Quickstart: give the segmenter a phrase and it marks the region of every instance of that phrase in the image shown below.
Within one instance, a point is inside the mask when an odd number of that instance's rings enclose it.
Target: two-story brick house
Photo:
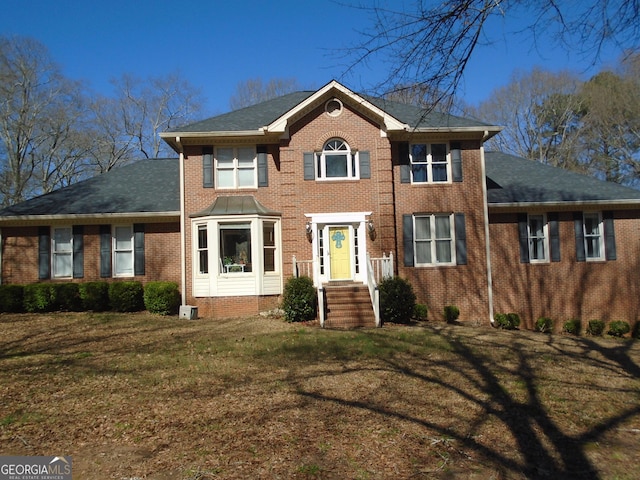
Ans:
[[[483,143],[501,130],[498,126],[359,95],[334,80],[317,91],[295,93],[163,133],[162,138],[180,155],[178,160],[146,160],[0,212],[2,283],[19,283],[64,279],[127,278],[175,280],[180,283],[184,304],[197,306],[199,315],[216,317],[251,314],[277,306],[286,279],[299,272],[309,274],[324,295],[335,285],[352,292],[375,276],[370,258],[394,256],[394,273],[410,280],[420,302],[428,304],[431,318],[440,318],[444,305],[458,305],[462,319],[488,323],[495,311],[517,311],[529,327],[538,315],[634,320],[638,309],[636,289],[640,192],[501,154],[484,154]],[[321,311],[327,326],[346,322],[330,300]],[[352,325],[372,324],[371,317],[351,308]]]

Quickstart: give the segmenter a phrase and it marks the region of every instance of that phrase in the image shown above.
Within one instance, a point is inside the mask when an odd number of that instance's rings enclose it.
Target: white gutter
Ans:
[[[177,217],[181,213],[178,211],[163,211],[161,212],[139,212],[117,213],[80,214],[64,214],[42,215],[21,215],[0,217],[0,223],[7,225],[13,225],[14,223],[27,222],[59,221],[80,220],[103,220],[106,218],[123,219],[140,218],[158,218]]]
[[[564,209],[574,206],[614,206],[618,207],[627,206],[631,208],[637,208],[640,204],[640,199],[629,199],[625,200],[592,200],[570,201],[529,202],[515,202],[493,203],[490,204],[490,208],[495,209],[505,209],[510,208],[517,209],[537,207],[543,207],[547,208],[554,207],[561,207]]]
[[[184,149],[182,145],[180,136],[176,136],[175,141],[179,151],[179,178],[180,200],[180,247],[181,269],[181,305],[186,305],[186,243],[185,210],[185,191],[184,168]]]
[[[480,149],[482,173],[481,171],[483,198],[483,205],[484,225],[485,235],[487,271],[488,302],[489,304],[489,320],[491,325],[495,328],[494,319],[493,292],[492,275],[491,249],[490,242],[489,222],[488,211],[488,201],[487,194],[485,157],[484,142],[489,136],[489,132],[485,130],[485,134]]]

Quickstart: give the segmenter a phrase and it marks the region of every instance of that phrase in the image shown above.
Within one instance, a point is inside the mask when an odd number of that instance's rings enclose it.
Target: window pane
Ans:
[[[415,217],[415,236],[416,240],[427,239],[431,239],[430,224],[430,217]]]
[[[71,228],[58,228],[54,230],[54,252],[72,252],[72,232]]]
[[[217,175],[218,187],[223,188],[234,188],[234,174],[233,170],[218,170]]]
[[[584,218],[585,235],[599,235],[599,219],[597,214],[595,215],[585,215]]]
[[[251,187],[255,186],[255,169],[238,169],[238,187]]]
[[[416,264],[428,264],[432,263],[431,256],[431,241],[417,241],[415,244]]]
[[[529,216],[530,236],[535,237],[544,237],[544,226],[543,217],[537,215],[535,216]]]
[[[216,159],[219,166],[224,167],[229,167],[233,166],[234,157],[232,148],[218,148],[216,154]]]
[[[438,263],[451,263],[451,240],[437,240],[436,243],[436,255]]]
[[[600,258],[600,241],[599,237],[589,237],[585,239],[587,258]]]
[[[255,154],[253,148],[238,148],[238,163],[240,167],[254,166],[255,161]]]
[[[436,165],[432,165],[432,169],[433,181],[436,182],[446,182],[447,180],[447,165],[445,164],[434,164]]]
[[[126,250],[132,248],[132,234],[131,227],[115,227],[115,248],[118,250]]]
[[[199,273],[203,274],[207,274],[208,272],[208,250],[202,250],[200,251],[199,252]]]
[[[432,162],[447,162],[446,154],[447,150],[446,144],[432,144],[431,147]]]
[[[435,216],[436,238],[441,239],[447,238],[447,239],[451,237],[450,232],[450,217],[446,216]]]
[[[225,273],[250,272],[252,268],[251,261],[251,232],[249,224],[229,224],[220,226],[220,251],[222,263],[225,267]]]
[[[534,238],[530,240],[530,254],[532,260],[545,260],[544,238]]]
[[[427,161],[427,144],[415,144],[411,146],[411,159],[413,163],[417,163],[421,162],[423,163]]]
[[[412,178],[414,183],[420,183],[427,182],[427,168],[426,163],[422,165],[412,165]]]
[[[53,263],[53,267],[54,271],[53,273],[54,277],[72,277],[72,257],[71,253],[66,253],[62,254],[58,253],[54,255]]]
[[[128,251],[122,252],[115,252],[114,256],[115,270],[115,275],[133,275],[133,259],[132,252]]]
[[[207,231],[207,227],[205,226],[199,226],[198,229],[198,248],[201,249],[206,249],[208,245]]]
[[[347,155],[325,155],[326,169],[326,177],[347,177]]]

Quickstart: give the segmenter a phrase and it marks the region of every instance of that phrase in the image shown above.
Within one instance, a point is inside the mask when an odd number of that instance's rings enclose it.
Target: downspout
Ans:
[[[483,202],[484,225],[485,235],[487,274],[488,300],[489,306],[489,319],[491,326],[495,327],[494,320],[493,294],[492,273],[491,252],[489,232],[488,202],[487,193],[486,171],[484,143],[489,136],[489,132],[485,130],[480,148],[481,160],[481,176],[482,180]]]
[[[186,305],[186,243],[185,210],[185,198],[184,161],[184,149],[179,136],[175,140],[178,147],[179,155],[179,173],[180,203],[180,245],[181,267],[181,305]]]

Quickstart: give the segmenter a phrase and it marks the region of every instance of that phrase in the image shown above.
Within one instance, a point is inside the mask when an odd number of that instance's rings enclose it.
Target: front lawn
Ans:
[[[278,319],[184,320],[147,314],[80,314],[0,315],[0,455],[72,455],[74,479],[117,479],[194,480],[239,478],[398,479],[402,478],[553,479],[640,479],[640,341],[555,335],[428,322],[415,326],[386,325],[383,329],[348,331],[323,330],[311,325],[290,324]]]

